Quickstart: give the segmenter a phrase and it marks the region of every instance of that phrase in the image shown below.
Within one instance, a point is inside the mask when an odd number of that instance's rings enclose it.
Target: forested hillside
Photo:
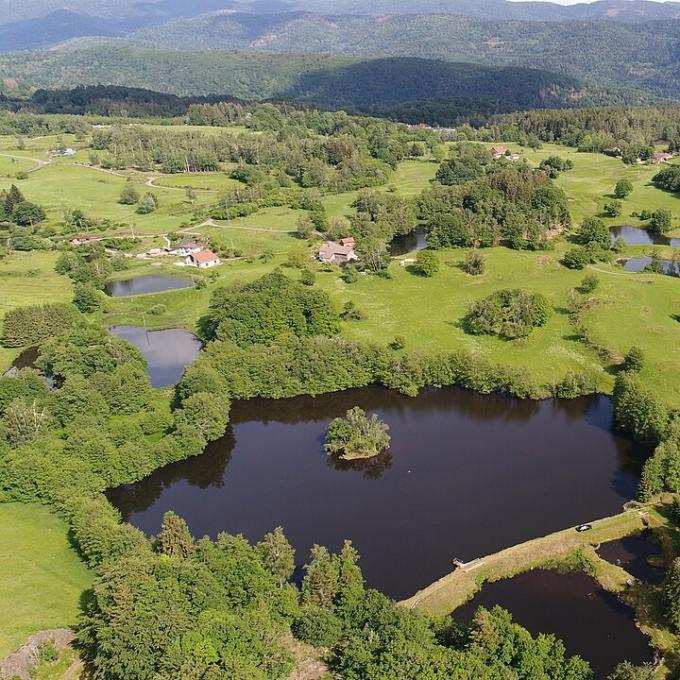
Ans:
[[[222,94],[244,99],[280,98],[307,102],[326,107],[345,107],[382,113],[382,108],[412,102],[443,102],[464,116],[475,112],[498,113],[537,107],[565,107],[649,102],[650,97],[634,92],[602,88],[585,84],[574,78],[547,72],[515,67],[502,68],[410,58],[367,59],[316,55],[276,55],[228,52],[187,53],[174,50],[156,50],[126,46],[107,46],[71,51],[44,52],[6,57],[0,61],[0,76],[9,82],[46,88],[104,83],[164,91],[183,96]]]

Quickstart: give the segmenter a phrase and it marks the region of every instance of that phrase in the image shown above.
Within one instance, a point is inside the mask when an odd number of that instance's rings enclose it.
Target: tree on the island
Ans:
[[[159,552],[165,555],[187,559],[192,554],[194,547],[194,541],[187,524],[185,520],[172,511],[168,511],[164,515],[160,532],[157,538],[157,544]]]
[[[439,259],[433,251],[429,250],[422,250],[417,253],[414,269],[419,275],[426,277],[430,277],[439,271],[440,266]]]
[[[644,365],[644,352],[638,347],[633,345],[625,356],[624,367],[626,371],[640,372]]]
[[[672,224],[672,218],[670,210],[664,208],[655,210],[652,214],[649,225],[649,230],[655,235],[660,236],[671,230]]]
[[[614,194],[617,199],[624,199],[628,197],[632,192],[634,187],[630,179],[626,178],[621,178],[617,183],[614,190]]]
[[[132,205],[137,204],[140,199],[139,194],[134,186],[130,180],[124,186],[121,192],[118,202],[123,205]]]
[[[329,454],[339,455],[344,459],[348,460],[373,457],[388,449],[390,443],[389,426],[380,420],[375,413],[369,419],[365,412],[358,406],[349,410],[344,417],[334,419],[327,430],[325,448]]]
[[[263,564],[272,574],[276,579],[280,587],[289,581],[293,574],[295,566],[295,552],[285,535],[283,529],[279,526],[274,531],[267,534],[264,537],[256,546],[257,551]]]

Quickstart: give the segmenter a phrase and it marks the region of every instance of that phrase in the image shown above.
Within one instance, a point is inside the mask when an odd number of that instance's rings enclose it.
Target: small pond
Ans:
[[[643,256],[626,259],[624,263],[624,270],[634,272],[642,272],[653,262],[653,258],[648,256]],[[662,265],[664,273],[673,276],[680,276],[680,261],[661,259],[660,261]]]
[[[131,326],[113,326],[108,329],[112,334],[128,341],[140,350],[146,359],[151,382],[154,387],[164,387],[174,384],[180,380],[186,366],[193,362],[197,357],[202,346],[200,341],[192,334],[182,329],[172,329],[157,331],[146,331],[143,327]]]
[[[628,226],[620,226],[610,228],[612,243],[613,245],[619,237],[627,245],[665,245],[675,247],[680,247],[680,238],[671,238],[664,236],[658,236],[645,229]]]
[[[427,248],[426,233],[425,226],[421,225],[408,234],[395,236],[390,245],[389,249],[392,256],[401,256]]]
[[[534,635],[542,632],[554,634],[564,642],[568,655],[578,655],[589,662],[598,680],[604,680],[619,662],[627,660],[637,665],[652,661],[653,653],[647,639],[636,626],[632,610],[614,595],[602,589],[594,579],[582,573],[561,573],[545,570],[534,570],[509,579],[486,584],[473,599],[455,611],[453,615],[456,621],[468,623],[479,606],[489,608],[498,605],[509,610],[515,621],[526,628]]]
[[[653,583],[662,580],[664,573],[664,569],[653,566],[649,563],[649,559],[660,554],[661,550],[660,545],[652,540],[650,532],[639,536],[629,536],[603,544],[597,550],[599,556],[604,560],[622,567],[632,576],[640,580]]]
[[[359,551],[367,584],[402,599],[451,571],[454,557],[467,561],[535,537],[621,511],[622,505],[636,495],[641,463],[648,452],[612,431],[612,403],[604,396],[565,401],[520,401],[496,395],[483,395],[455,388],[424,391],[415,399],[382,388],[372,387],[310,398],[234,402],[226,437],[210,445],[204,455],[163,468],[139,483],[111,491],[109,497],[127,519],[149,534],[158,532],[163,514],[170,508],[186,518],[194,534],[241,533],[254,542],[280,524],[297,550],[297,563],[303,565],[314,542],[338,551],[346,537],[352,540]],[[389,453],[367,461],[348,463],[327,456],[322,446],[328,423],[356,405],[388,422],[393,442]]]
[[[195,285],[191,279],[178,277],[158,275],[145,275],[124,280],[111,281],[106,285],[105,292],[112,297],[127,297],[145,294],[190,288]]]

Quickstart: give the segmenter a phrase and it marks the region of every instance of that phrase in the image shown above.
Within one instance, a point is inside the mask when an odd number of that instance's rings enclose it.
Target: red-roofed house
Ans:
[[[662,153],[657,153],[652,156],[651,160],[653,164],[661,164],[669,162],[673,158],[672,154],[665,152],[660,152]]]
[[[506,154],[508,150],[505,146],[495,146],[491,148],[491,152],[493,156],[494,159],[498,159],[506,155]]]
[[[355,238],[351,237],[340,238],[339,242],[341,246],[350,246],[354,247],[355,245]]]
[[[200,268],[210,268],[218,265],[222,262],[215,253],[209,250],[203,250],[199,252],[189,254],[186,258],[186,264],[189,266],[194,266]]]
[[[188,255],[200,252],[203,248],[203,245],[199,242],[191,240],[183,240],[178,244],[172,252],[172,254],[186,257]]]
[[[319,251],[318,255],[320,262],[335,264],[342,266],[348,264],[349,262],[359,260],[354,250],[354,245],[343,245],[333,242],[327,242],[322,245]]]

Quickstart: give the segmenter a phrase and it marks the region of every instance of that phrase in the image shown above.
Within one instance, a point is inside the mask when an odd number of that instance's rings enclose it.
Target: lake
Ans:
[[[621,511],[623,503],[635,497],[641,464],[648,451],[612,431],[612,401],[599,395],[570,401],[522,401],[495,395],[486,396],[456,388],[426,390],[414,399],[375,386],[312,398],[234,402],[230,428],[224,438],[210,445],[204,455],[163,468],[139,483],[111,491],[109,497],[128,520],[150,534],[158,532],[163,514],[171,508],[186,518],[195,536],[222,532],[241,533],[254,542],[280,524],[297,550],[297,563],[303,565],[314,542],[338,551],[347,537],[359,550],[367,583],[396,598],[406,598],[450,571],[454,557],[467,561],[526,540]],[[348,463],[327,456],[322,445],[329,421],[356,405],[376,413],[390,425],[391,451],[372,460]]]
[[[479,606],[489,608],[498,605],[511,611],[514,620],[535,635],[541,632],[553,633],[564,642],[568,655],[578,655],[590,662],[597,680],[604,680],[619,662],[627,660],[637,665],[652,661],[653,652],[647,639],[635,625],[633,611],[615,596],[601,588],[594,579],[582,573],[561,574],[557,572],[537,569],[508,579],[486,584],[474,598],[454,612],[453,617],[461,623],[468,623]]]
[[[124,280],[110,281],[105,288],[105,292],[112,297],[126,297],[173,290],[191,288],[195,285],[191,279],[170,276],[156,275],[145,275]]]
[[[182,329],[171,329],[156,331],[146,331],[143,327],[131,326],[113,326],[108,329],[110,333],[128,341],[140,350],[146,359],[151,382],[154,387],[164,387],[177,383],[181,378],[185,368],[197,358],[202,346],[201,342],[192,334]]]
[[[613,245],[620,237],[626,245],[669,245],[673,247],[680,247],[680,238],[671,238],[664,236],[658,236],[645,229],[638,228],[630,226],[618,226],[610,229]]]

